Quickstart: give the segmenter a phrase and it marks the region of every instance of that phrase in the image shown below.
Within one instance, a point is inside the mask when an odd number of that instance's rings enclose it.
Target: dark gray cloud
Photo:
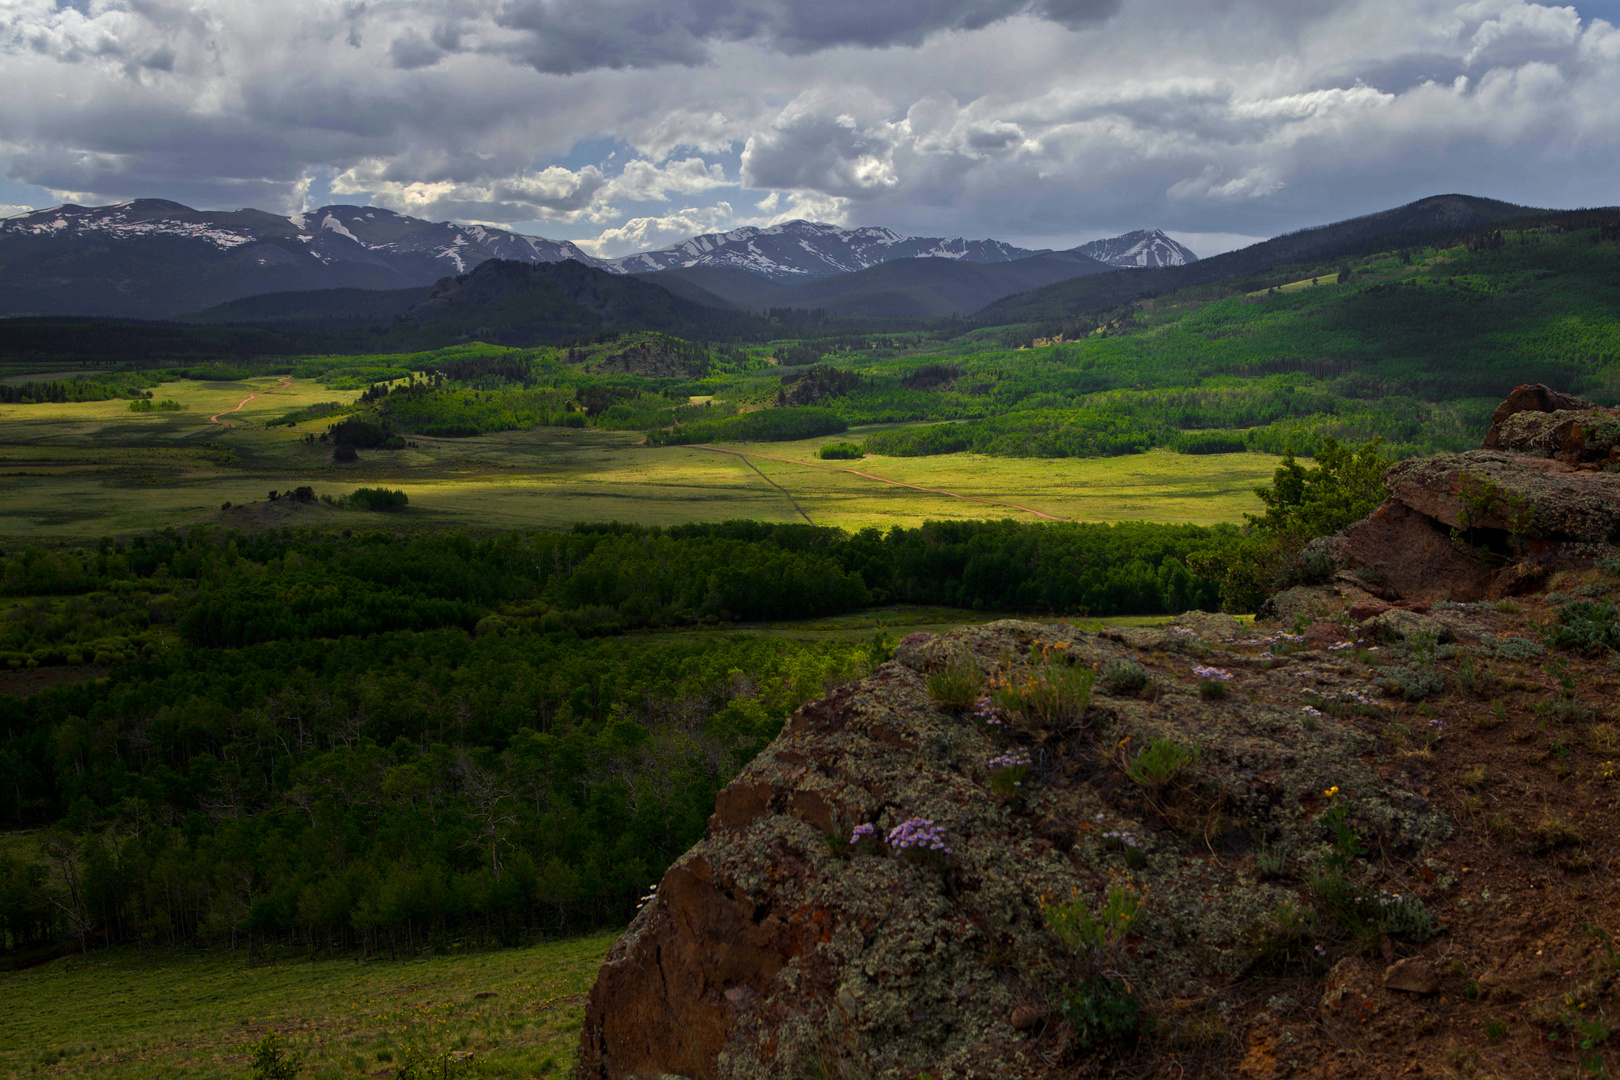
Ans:
[[[880,129],[864,128],[851,116],[815,107],[820,103],[812,102],[784,111],[766,131],[748,140],[742,159],[742,183],[756,189],[808,190],[836,197],[859,197],[897,183],[892,164],[893,137]]]
[[[411,70],[431,66],[439,62],[447,51],[412,28],[393,41],[389,49],[389,58],[394,69]]]
[[[1612,163],[1620,153],[1620,33],[1581,10],[1520,0],[400,0],[97,0],[6,0],[0,14],[0,173],[46,198],[96,202],[155,195],[199,205],[297,211],[315,191],[431,217],[533,223],[536,231],[598,241],[608,255],[686,234],[800,216],[932,234],[998,235],[1025,242],[1155,225],[1191,232],[1266,235],[1455,189],[1545,205],[1613,203]]]
[[[638,0],[506,0],[494,11],[494,22],[503,29],[522,32],[522,39],[499,48],[542,72],[568,74],[599,68],[638,68],[702,63],[709,59],[712,42],[755,42],[795,55],[840,46],[883,47],[916,45],[935,33],[976,30],[1024,13],[1074,28],[1105,19],[1120,9],[1122,0]]]

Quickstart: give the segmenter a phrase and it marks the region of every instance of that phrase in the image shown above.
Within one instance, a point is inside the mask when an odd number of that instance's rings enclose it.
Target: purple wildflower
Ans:
[[[858,844],[862,840],[875,838],[875,832],[874,827],[871,823],[867,823],[856,826],[852,832],[849,842],[851,846]]]
[[[1029,750],[1021,748],[1014,748],[990,760],[987,765],[992,770],[1022,767],[1028,767],[1033,763]]]
[[[931,820],[919,817],[913,817],[890,830],[887,837],[889,846],[898,851],[914,848],[936,851],[948,854],[953,850],[946,844],[942,829]]]
[[[1002,710],[994,705],[992,699],[989,695],[983,695],[976,700],[973,707],[973,715],[978,719],[988,724],[1001,725],[1004,714]]]

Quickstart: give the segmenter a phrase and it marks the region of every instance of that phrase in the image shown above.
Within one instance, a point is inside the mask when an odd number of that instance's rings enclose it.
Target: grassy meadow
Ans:
[[[247,963],[245,953],[147,954],[131,949],[100,951],[0,976],[0,1075],[133,1080],[246,1076],[252,1044],[274,1030],[304,1061],[311,1080],[393,1075],[409,1049],[422,1046],[445,1053],[472,1051],[467,1075],[478,1077],[571,1076],[585,996],[613,935],[598,935],[509,950],[368,962],[355,958]]]
[[[357,528],[378,523],[375,514],[324,507],[280,507],[268,518],[267,492],[309,484],[320,494],[341,495],[363,486],[396,487],[411,496],[410,509],[390,526],[490,530],[566,526],[578,521],[620,520],[648,525],[745,518],[780,522],[801,520],[793,502],[816,524],[847,527],[917,525],[927,519],[1050,518],[1088,521],[1145,520],[1205,524],[1237,520],[1258,506],[1251,489],[1271,476],[1277,458],[1261,453],[1193,456],[1156,452],[1111,458],[1026,459],[964,454],[822,463],[814,454],[828,439],[726,445],[741,456],[684,446],[643,447],[641,432],[545,427],[462,438],[413,437],[414,448],[362,451],[358,463],[335,464],[328,446],[303,440],[326,429],[332,418],[267,428],[264,422],[316,402],[353,399],[353,391],[333,390],[314,380],[267,377],[228,382],[175,381],[153,389],[153,399],[178,401],[181,412],[133,413],[125,400],[0,406],[0,503],[8,510],[0,535],[14,543],[54,539],[80,540],[205,521],[250,527],[298,513],[298,522]],[[224,502],[262,505],[221,513]],[[228,412],[250,394],[259,395],[238,411]],[[911,488],[855,474],[869,473]]]

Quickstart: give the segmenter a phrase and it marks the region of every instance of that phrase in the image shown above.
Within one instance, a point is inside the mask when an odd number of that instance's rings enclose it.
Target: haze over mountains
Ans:
[[[536,264],[572,260],[614,274],[681,274],[658,283],[692,299],[747,309],[814,304],[861,314],[937,315],[970,310],[1011,293],[1115,267],[1181,265],[1197,257],[1155,228],[1093,243],[1070,252],[1025,249],[994,240],[903,236],[883,227],[847,228],[805,221],[698,236],[666,248],[610,260],[594,258],[573,244],[483,226],[427,221],[380,208],[333,205],[285,218],[256,210],[200,211],[166,200],[144,199],[107,207],[60,206],[0,221],[0,315],[77,315],[170,318],[265,294],[349,289],[390,291],[422,287],[498,258]],[[795,288],[901,262],[918,263],[900,273],[820,287],[798,296]]]

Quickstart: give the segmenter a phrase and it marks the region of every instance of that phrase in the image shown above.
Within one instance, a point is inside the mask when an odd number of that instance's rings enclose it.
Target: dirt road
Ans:
[[[241,410],[247,404],[262,393],[266,393],[287,388],[292,380],[292,376],[284,376],[280,385],[265,391],[256,391],[251,393],[232,409],[223,411],[209,418],[209,423],[227,426],[234,426],[220,420],[221,416]]]

